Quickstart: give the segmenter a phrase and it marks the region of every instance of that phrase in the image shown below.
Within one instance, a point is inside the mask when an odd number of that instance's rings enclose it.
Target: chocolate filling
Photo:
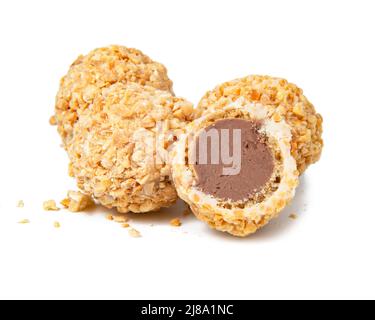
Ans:
[[[265,187],[272,175],[275,167],[273,156],[264,136],[259,131],[261,123],[257,122],[239,119],[224,119],[217,122],[203,130],[196,139],[194,147],[195,156],[194,161],[195,161],[194,168],[197,180],[197,187],[206,194],[212,195],[217,199],[236,202],[243,201],[252,198]]]

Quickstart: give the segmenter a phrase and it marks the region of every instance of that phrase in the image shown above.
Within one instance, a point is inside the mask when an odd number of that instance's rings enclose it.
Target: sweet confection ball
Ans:
[[[137,213],[153,211],[173,204],[177,199],[177,195],[171,179],[171,165],[169,159],[169,153],[178,136],[183,133],[186,126],[192,119],[193,105],[182,98],[177,98],[167,91],[158,90],[150,86],[143,86],[135,83],[127,84],[119,82],[104,89],[96,96],[88,107],[81,111],[79,118],[74,126],[73,137],[67,148],[71,163],[71,173],[77,180],[79,188],[87,194],[92,196],[101,204],[109,208],[115,208],[124,213],[131,211]]]
[[[168,77],[166,68],[161,64],[152,60],[140,51],[136,49],[127,48],[122,46],[111,46],[94,50],[85,56],[80,56],[71,66],[67,74],[61,81],[60,88],[56,97],[55,114],[55,118],[58,126],[58,130],[63,140],[65,146],[69,144],[72,137],[74,124],[78,121],[81,113],[85,111],[90,105],[103,88],[106,88],[118,82],[128,83],[133,82],[138,84],[151,86],[158,89],[172,92],[172,82]]]
[[[294,197],[299,181],[299,177],[308,166],[319,159],[323,144],[321,136],[322,132],[322,119],[298,88],[281,79],[257,76],[251,76],[246,78],[226,83],[205,95],[195,112],[195,120],[189,125],[173,151],[173,178],[179,196],[188,203],[196,216],[209,224],[212,228],[238,236],[245,236],[254,233],[278,215]]]

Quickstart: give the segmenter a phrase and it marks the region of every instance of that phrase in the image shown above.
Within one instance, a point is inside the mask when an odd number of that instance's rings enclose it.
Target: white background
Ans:
[[[192,299],[333,298],[375,298],[375,261],[374,156],[375,14],[374,1],[218,1],[124,1],[38,1],[0,1],[0,298],[72,298],[157,299],[180,298]],[[143,233],[142,239],[133,239],[116,223],[105,220],[107,210],[100,208],[91,214],[47,213],[42,210],[42,202],[49,199],[61,200],[75,182],[67,176],[68,161],[55,128],[48,125],[59,81],[77,55],[108,44],[118,44],[139,48],[156,60],[167,65],[177,93],[196,103],[205,92],[222,82],[251,74],[267,74],[284,77],[300,86],[325,119],[324,128],[325,149],[321,161],[308,170],[292,206],[277,220],[253,237],[239,239],[212,231],[192,216],[184,219],[182,228],[170,228],[169,219],[182,215],[183,207],[178,206],[165,213],[132,217],[132,224]],[[15,208],[19,199],[25,200],[25,209]],[[20,225],[16,222],[26,218],[32,222],[28,225]],[[294,212],[300,217],[295,222],[287,217]],[[53,228],[53,221],[59,221],[62,226],[59,230]]]

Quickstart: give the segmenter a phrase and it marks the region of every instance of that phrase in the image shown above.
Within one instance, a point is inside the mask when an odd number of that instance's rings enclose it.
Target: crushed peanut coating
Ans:
[[[57,121],[55,116],[54,116],[50,117],[50,118],[49,122],[51,126],[53,126],[57,125]]]
[[[303,91],[295,85],[290,83],[283,79],[275,78],[268,76],[258,76],[256,75],[224,83],[206,94],[200,102],[196,114],[196,118],[199,118],[202,114],[211,112],[212,110],[225,108],[225,107],[241,98],[245,98],[248,102],[259,103],[267,107],[269,111],[269,117],[278,122],[284,119],[291,127],[293,136],[292,143],[292,155],[296,159],[298,169],[301,175],[306,170],[308,166],[318,161],[320,158],[323,146],[322,133],[322,126],[323,120],[321,115],[316,112],[314,107],[303,94]]]
[[[46,211],[58,211],[60,210],[57,206],[55,201],[53,200],[48,200],[43,203],[43,209]]]
[[[93,207],[94,203],[90,196],[87,195],[80,192],[73,191],[69,191],[68,194],[68,198],[63,200],[62,202],[67,209],[71,212],[75,212],[73,213],[85,211],[88,208]]]
[[[143,85],[148,85],[158,89],[172,92],[173,83],[168,77],[166,68],[162,64],[155,62],[138,50],[119,46],[108,46],[110,47],[101,48],[94,50],[85,56],[81,56],[73,63],[65,77],[61,80],[60,87],[56,99],[56,104],[55,108],[58,130],[65,145],[71,140],[74,126],[83,111],[88,108],[95,98],[102,90],[118,82],[128,83],[133,82]]]
[[[177,194],[171,179],[171,167],[169,161],[169,151],[192,117],[193,108],[192,104],[165,91],[161,91],[149,86],[141,86],[137,84],[129,84],[117,83],[103,90],[94,100],[91,106],[82,112],[74,130],[74,138],[67,149],[72,164],[71,169],[80,189],[97,199],[99,203],[108,208],[115,208],[122,213],[132,212],[141,213],[153,211],[172,205],[177,199]],[[162,136],[162,143],[158,142]]]

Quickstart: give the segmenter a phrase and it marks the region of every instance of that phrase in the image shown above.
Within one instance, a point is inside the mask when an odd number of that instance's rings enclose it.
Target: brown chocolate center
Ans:
[[[259,133],[260,123],[253,121],[238,119],[224,119],[217,122],[203,130],[196,139],[194,148],[195,154],[195,162],[194,167],[197,179],[197,187],[206,194],[213,195],[216,199],[225,200],[230,200],[234,202],[244,201],[251,198],[263,189],[272,176],[275,165],[272,153],[263,135]]]

